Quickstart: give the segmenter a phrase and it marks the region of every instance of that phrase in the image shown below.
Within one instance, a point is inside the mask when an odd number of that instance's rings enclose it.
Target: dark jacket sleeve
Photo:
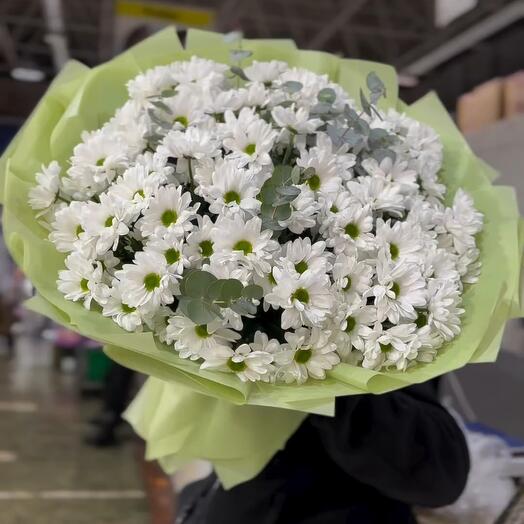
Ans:
[[[388,497],[413,505],[436,507],[452,503],[463,491],[469,471],[469,457],[464,435],[454,419],[437,401],[432,384],[422,384],[381,396],[367,395],[338,398],[336,404],[336,414],[334,418],[318,416],[309,417],[309,423],[317,430],[329,456],[347,473],[361,482],[375,488]]]

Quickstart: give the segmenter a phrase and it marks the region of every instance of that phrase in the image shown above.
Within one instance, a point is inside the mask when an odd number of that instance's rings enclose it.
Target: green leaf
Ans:
[[[277,185],[283,185],[291,183],[291,175],[292,167],[289,165],[279,164],[274,167],[273,171],[272,176],[269,180],[272,184]]]
[[[249,79],[246,75],[242,68],[241,68],[237,66],[232,66],[230,69],[231,73],[232,73],[242,79],[242,80],[249,81]]]
[[[395,162],[396,158],[396,154],[393,150],[386,148],[378,148],[380,149],[376,149],[371,153],[371,157],[375,159],[376,161],[380,163],[383,159],[387,157],[391,158],[392,162]]]
[[[327,87],[320,90],[316,98],[320,101],[319,102],[331,105],[336,99],[336,92],[331,88]]]
[[[379,96],[385,96],[386,92],[385,85],[375,72],[370,72],[367,76],[366,80],[367,86],[371,93],[379,94]]]
[[[289,93],[294,93],[298,92],[303,88],[303,84],[301,82],[295,81],[290,80],[290,81],[285,82],[282,86],[283,89]]]
[[[207,297],[218,304],[221,307],[228,307],[230,302],[237,299],[242,295],[243,285],[239,280],[233,279],[220,279],[211,284],[207,293]]]
[[[257,307],[251,301],[244,298],[241,298],[235,302],[231,305],[231,309],[237,313],[244,316],[251,315],[255,315],[257,311]]]
[[[184,296],[199,298],[206,297],[209,287],[218,280],[215,276],[208,272],[199,270],[196,270],[191,272],[183,278],[181,286],[181,292],[183,291]]]
[[[242,296],[248,299],[254,299],[258,300],[262,298],[264,296],[264,292],[262,287],[258,285],[249,285],[245,287],[244,288],[242,292]]]
[[[198,298],[182,297],[179,301],[179,310],[192,321],[199,325],[210,323],[220,316],[220,312],[219,308],[209,303]]]
[[[278,186],[276,190],[277,193],[284,196],[289,196],[293,197],[293,199],[297,197],[300,193],[300,189],[298,187],[292,186]]]
[[[369,116],[371,116],[371,106],[369,102],[363,92],[361,88],[360,91],[360,100],[363,111]]]
[[[167,98],[175,96],[177,93],[177,91],[176,90],[171,88],[172,89],[166,89],[161,92],[160,96],[164,98]]]
[[[151,102],[153,106],[157,107],[157,108],[169,113],[171,112],[170,108],[163,102],[159,100],[155,101],[153,101]]]
[[[370,130],[368,140],[369,146],[373,149],[378,148],[388,143],[389,139],[389,133],[385,129],[379,128],[374,128]]]
[[[240,62],[245,59],[249,58],[252,54],[252,52],[248,50],[236,49],[230,51],[230,57],[232,62],[236,62],[236,63]]]

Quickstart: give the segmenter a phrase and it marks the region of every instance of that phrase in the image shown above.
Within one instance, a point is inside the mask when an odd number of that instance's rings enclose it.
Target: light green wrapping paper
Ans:
[[[489,362],[496,358],[506,319],[521,315],[523,302],[521,279],[524,230],[512,188],[492,186],[496,173],[473,154],[436,96],[430,94],[408,108],[398,98],[398,85],[395,70],[383,64],[339,58],[326,53],[300,50],[290,40],[243,40],[242,48],[253,51],[253,60],[276,59],[326,75],[341,84],[356,100],[369,72],[375,71],[386,85],[387,95],[380,103],[382,109],[395,108],[433,127],[441,136],[444,146],[443,180],[449,188],[449,199],[460,186],[471,194],[477,207],[485,215],[485,228],[478,238],[483,266],[479,282],[464,291],[464,315],[461,335],[443,348],[434,362],[415,366],[404,373],[393,371],[379,372],[344,364],[333,369],[324,381],[310,381],[303,385],[244,384],[233,374],[199,370],[197,363],[181,359],[172,349],[155,341],[150,333],[129,334],[96,311],[86,311],[81,304],[66,301],[56,288],[57,273],[63,266],[64,256],[56,251],[28,205],[27,194],[41,165],[56,159],[64,168],[82,131],[98,128],[126,99],[125,82],[148,68],[196,55],[228,63],[231,46],[218,34],[195,30],[188,31],[186,50],[182,47],[173,29],[169,27],[107,63],[92,69],[75,62],[69,63],[57,77],[31,117],[0,159],[0,199],[3,203],[3,223],[6,242],[16,261],[35,285],[38,294],[26,303],[32,309],[105,345],[107,354],[120,363],[151,376],[127,412],[127,418],[146,441],[148,458],[158,459],[169,472],[196,458],[211,460],[225,487],[231,487],[256,475],[297,428],[309,412],[333,416],[335,396],[369,393],[379,394],[424,381],[461,367],[470,362]]]

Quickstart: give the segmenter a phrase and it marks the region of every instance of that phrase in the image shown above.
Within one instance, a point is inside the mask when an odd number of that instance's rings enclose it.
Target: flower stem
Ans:
[[[193,190],[194,188],[194,182],[192,166],[192,158],[190,157],[187,158],[188,162],[188,172],[190,181],[190,185]]]

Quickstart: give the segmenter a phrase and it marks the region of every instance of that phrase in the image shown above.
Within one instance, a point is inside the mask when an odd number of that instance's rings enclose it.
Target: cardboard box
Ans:
[[[471,132],[476,131],[498,120],[503,117],[503,102],[504,80],[499,78],[495,78],[478,86],[472,91],[463,95],[458,99],[457,106],[457,121],[460,128],[463,132]]]
[[[520,113],[524,113],[524,71],[520,71],[506,78],[504,84],[504,117],[508,118]]]

